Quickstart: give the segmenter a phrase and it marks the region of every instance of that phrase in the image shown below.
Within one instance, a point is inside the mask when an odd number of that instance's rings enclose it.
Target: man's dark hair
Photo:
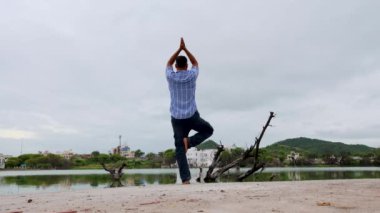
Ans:
[[[176,64],[178,68],[185,68],[187,64],[187,58],[184,56],[178,56],[176,59]]]

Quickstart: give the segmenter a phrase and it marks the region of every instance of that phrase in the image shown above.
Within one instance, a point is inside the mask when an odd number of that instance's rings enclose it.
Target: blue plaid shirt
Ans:
[[[185,71],[175,72],[171,66],[166,67],[166,77],[168,82],[171,100],[170,108],[171,116],[177,119],[184,119],[189,118],[194,115],[197,110],[195,99],[196,81],[199,72],[198,67],[194,66],[189,70]]]

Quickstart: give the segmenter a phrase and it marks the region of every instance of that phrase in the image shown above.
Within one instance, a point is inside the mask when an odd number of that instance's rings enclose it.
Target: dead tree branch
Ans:
[[[261,172],[264,169],[265,163],[259,162],[259,151],[260,143],[268,126],[270,126],[270,121],[275,117],[274,112],[270,112],[270,115],[260,134],[259,138],[256,138],[254,148],[255,146],[255,151],[253,167],[245,173],[239,176],[237,180],[239,181],[243,181],[246,178],[260,169],[261,169]]]
[[[220,160],[220,155],[224,150],[224,146],[221,144],[220,144],[217,149],[217,151],[214,156],[213,160],[206,174],[206,177],[204,179],[205,182],[214,182],[215,180],[212,175],[212,174],[214,170],[218,165]]]
[[[214,156],[213,162],[210,166],[204,179],[205,182],[215,182],[217,178],[230,169],[237,166],[242,162],[250,158],[253,158],[253,164],[252,168],[237,178],[238,181],[241,181],[247,177],[254,173],[260,169],[264,169],[265,164],[259,161],[259,153],[260,143],[268,126],[270,126],[270,122],[275,116],[274,112],[270,112],[270,115],[266,123],[263,127],[261,132],[258,138],[255,138],[255,143],[245,150],[242,155],[230,163],[220,168],[214,172],[215,167],[219,164],[220,160],[220,156],[224,149],[223,145],[220,146]]]
[[[121,182],[121,178],[123,175],[123,170],[127,163],[123,162],[120,167],[111,168],[107,168],[105,164],[102,162],[101,161],[101,165],[105,171],[109,172],[112,180],[110,187],[116,187],[123,186],[123,184]]]
[[[265,168],[265,164],[263,163],[257,163],[259,164],[254,163],[254,166],[249,170],[243,174],[240,175],[237,179],[238,181],[242,181],[249,176],[261,169],[261,171]]]

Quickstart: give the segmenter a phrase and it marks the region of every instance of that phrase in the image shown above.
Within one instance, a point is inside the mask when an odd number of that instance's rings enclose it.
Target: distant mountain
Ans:
[[[197,146],[195,147],[200,150],[213,149],[217,149],[218,145],[215,141],[211,140],[208,140],[202,143]]]
[[[360,144],[352,145],[346,144],[339,142],[324,141],[324,140],[306,138],[301,136],[300,138],[296,138],[283,140],[269,146],[265,147],[265,150],[272,152],[287,152],[294,151],[302,153],[306,153],[315,154],[319,156],[326,155],[326,154],[330,155],[332,154],[336,155],[340,155],[343,153],[348,153],[352,155],[363,155],[374,152],[375,148],[369,147],[365,145],[358,145]]]

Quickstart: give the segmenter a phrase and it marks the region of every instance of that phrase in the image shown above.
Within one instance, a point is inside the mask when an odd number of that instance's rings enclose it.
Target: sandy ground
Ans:
[[[281,182],[222,183],[210,184],[172,185],[162,185],[83,190],[62,192],[55,192],[21,195],[0,196],[0,212],[123,212],[222,212],[349,212],[380,212],[380,179],[367,179],[363,180],[337,180]]]

